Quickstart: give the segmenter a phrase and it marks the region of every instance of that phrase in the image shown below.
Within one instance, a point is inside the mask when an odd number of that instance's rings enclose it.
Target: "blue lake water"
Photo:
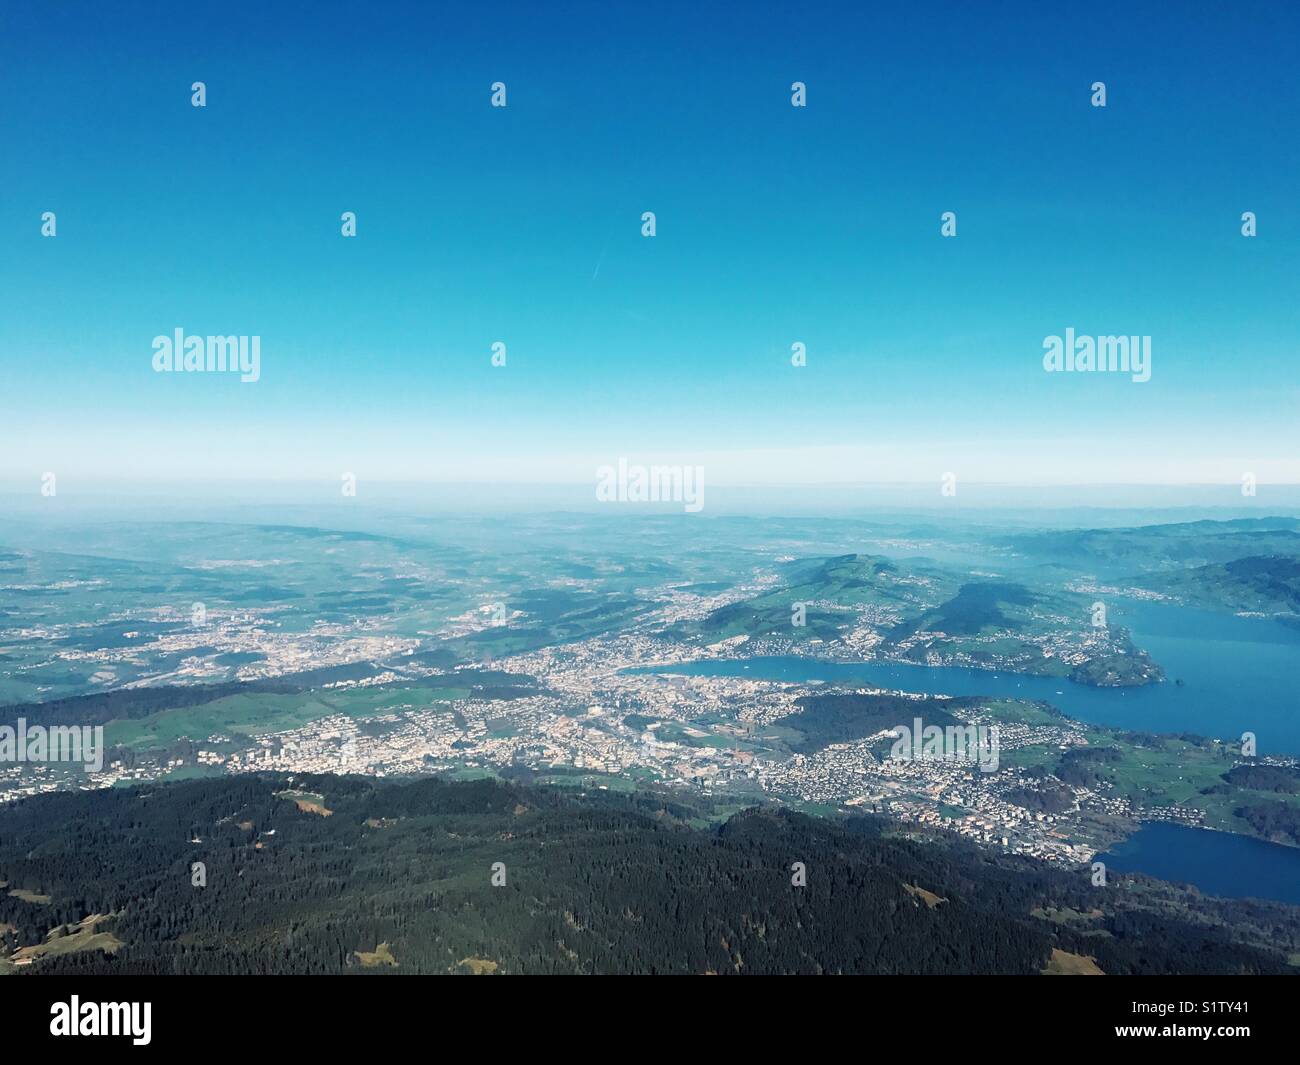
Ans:
[[[1164,880],[1194,884],[1204,893],[1232,897],[1250,897],[1272,899],[1300,905],[1300,850],[1247,837],[1163,823],[1144,825],[1136,834],[1095,859],[1105,862],[1109,872],[1141,872]]]
[[[1166,682],[1134,688],[1098,688],[1065,680],[958,667],[935,667],[889,662],[842,663],[792,655],[689,663],[655,671],[802,682],[859,683],[933,694],[998,696],[1048,701],[1071,716],[1090,723],[1164,733],[1190,732],[1227,739],[1239,738],[1244,731],[1255,732],[1259,753],[1300,754],[1300,631],[1272,621],[1153,603],[1113,606],[1112,622],[1129,627],[1136,645],[1149,653],[1167,672]]]
[[[954,667],[934,667],[886,662],[839,663],[794,655],[698,662],[656,671],[798,682],[856,683],[933,694],[997,696],[1045,700],[1074,718],[1096,724],[1154,732],[1199,734],[1233,740],[1248,730],[1256,734],[1259,753],[1300,754],[1300,698],[1296,697],[1300,668],[1300,631],[1275,622],[1155,603],[1114,604],[1111,620],[1130,629],[1134,642],[1165,669],[1168,679],[1160,684],[1124,689],[1101,689],[1068,681]],[[1158,823],[1147,825],[1103,858],[1111,868],[1194,884],[1207,894],[1278,899],[1300,905],[1300,850],[1240,836]]]

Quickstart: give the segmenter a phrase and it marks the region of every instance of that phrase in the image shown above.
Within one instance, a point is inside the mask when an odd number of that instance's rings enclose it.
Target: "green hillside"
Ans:
[[[774,809],[747,810],[708,830],[687,826],[706,807],[667,796],[584,795],[490,782],[398,781],[297,776],[290,787],[321,802],[286,802],[284,777],[245,777],[39,797],[0,809],[0,930],[0,968],[22,973],[819,973],[1039,973],[1057,950],[1090,958],[1105,972],[1289,972],[1285,957],[1300,946],[1300,911],[1277,904],[1216,901],[1143,879],[1094,889],[1086,870],[1064,871],[934,837],[904,838],[870,817],[832,823]],[[96,935],[55,950],[22,952],[93,918]],[[192,886],[195,862],[206,866],[206,886]],[[1050,916],[1067,910],[1088,916],[1066,924]],[[796,861],[806,870],[806,886],[791,885]]]

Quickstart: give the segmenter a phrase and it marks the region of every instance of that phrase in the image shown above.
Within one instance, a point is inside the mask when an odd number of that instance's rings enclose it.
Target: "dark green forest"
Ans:
[[[1262,802],[1242,806],[1233,811],[1236,815],[1245,819],[1263,838],[1277,842],[1295,845],[1300,845],[1300,811],[1290,804],[1281,802]]]
[[[948,709],[979,709],[983,701],[973,698],[931,697],[920,699],[900,695],[830,692],[798,697],[795,702],[802,712],[782,720],[782,725],[801,734],[799,739],[791,742],[790,747],[798,753],[809,753],[833,744],[865,739],[883,730],[896,728],[901,725],[912,728],[915,718],[921,718],[925,726],[944,728],[964,725]]]
[[[750,809],[704,829],[709,800],[646,792],[630,796],[488,781],[394,780],[297,775],[240,777],[39,796],[0,809],[0,958],[65,935],[91,914],[111,915],[93,926],[118,942],[114,950],[51,951],[20,967],[0,960],[12,973],[453,973],[1039,973],[1055,949],[1093,958],[1104,974],[1294,972],[1286,956],[1300,948],[1300,909],[1273,903],[1213,900],[1150,880],[1113,877],[1108,887],[1093,887],[1087,869],[1057,869],[943,838],[905,835],[898,826],[870,816],[825,821],[778,808]],[[195,862],[206,866],[206,887],[191,885]],[[806,868],[806,886],[791,885],[796,861]],[[493,886],[493,863],[503,863],[505,884]]]

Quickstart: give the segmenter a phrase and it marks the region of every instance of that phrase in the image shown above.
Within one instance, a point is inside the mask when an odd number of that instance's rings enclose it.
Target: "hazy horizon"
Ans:
[[[1300,485],[1258,485],[1254,497],[1243,496],[1239,485],[1111,485],[1027,486],[958,483],[955,496],[942,496],[940,484],[859,484],[784,486],[713,485],[705,476],[700,497],[704,505],[697,513],[687,512],[680,502],[600,502],[593,483],[555,484],[357,482],[355,496],[342,496],[338,479],[311,481],[175,482],[58,480],[56,497],[41,496],[39,481],[24,488],[0,481],[0,528],[13,524],[100,520],[104,516],[157,520],[259,520],[246,515],[269,514],[319,523],[361,528],[386,516],[433,514],[448,516],[508,518],[512,514],[578,514],[624,521],[671,518],[786,517],[889,523],[924,521],[1087,527],[1166,524],[1202,520],[1300,518]]]

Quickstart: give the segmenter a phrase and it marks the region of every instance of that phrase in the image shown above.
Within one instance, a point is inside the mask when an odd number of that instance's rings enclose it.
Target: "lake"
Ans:
[[[1134,642],[1167,671],[1166,682],[1134,688],[1098,688],[1065,680],[959,667],[937,667],[881,661],[846,663],[793,655],[759,657],[745,660],[711,660],[646,671],[803,682],[855,683],[932,694],[993,696],[1047,701],[1074,718],[1095,724],[1162,733],[1188,732],[1234,740],[1248,730],[1256,734],[1258,754],[1300,754],[1300,697],[1296,696],[1300,669],[1300,631],[1270,620],[1240,617],[1158,603],[1116,604],[1111,611],[1112,621],[1130,629]]]
[[[1300,632],[1270,620],[1240,617],[1158,603],[1114,605],[1111,619],[1130,629],[1134,642],[1164,667],[1169,679],[1161,684],[1127,689],[1101,689],[1064,680],[956,667],[935,667],[887,662],[844,663],[791,655],[735,660],[713,660],[648,671],[789,681],[869,685],[932,694],[996,696],[1043,700],[1084,722],[1154,732],[1190,732],[1230,739],[1250,730],[1256,734],[1259,753],[1300,754],[1300,701],[1296,693],[1300,651]],[[1300,904],[1300,850],[1231,834],[1153,822],[1100,859],[1117,871],[1140,871],[1158,878],[1192,883],[1208,894],[1275,899]]]
[[[1243,836],[1165,823],[1151,823],[1095,860],[1105,862],[1109,872],[1140,872],[1163,880],[1193,884],[1204,893],[1232,897],[1251,897],[1277,900],[1300,905],[1300,850]]]

